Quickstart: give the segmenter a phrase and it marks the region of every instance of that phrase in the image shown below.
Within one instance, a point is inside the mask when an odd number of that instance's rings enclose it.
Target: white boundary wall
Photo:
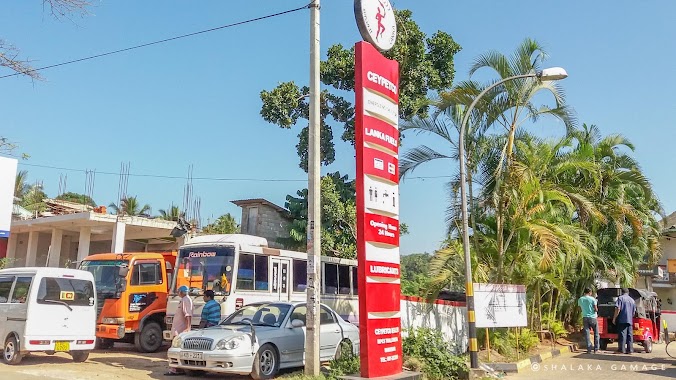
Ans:
[[[427,302],[421,298],[415,297],[402,296],[401,303],[401,318],[402,336],[406,336],[408,328],[429,328],[441,331],[446,341],[452,344],[454,353],[459,354],[466,352],[468,345],[467,318],[467,311],[465,303],[439,300],[434,302]]]

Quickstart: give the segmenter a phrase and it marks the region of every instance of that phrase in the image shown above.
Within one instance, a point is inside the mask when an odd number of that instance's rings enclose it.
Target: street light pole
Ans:
[[[536,77],[542,80],[558,80],[567,77],[567,73],[561,68],[550,68],[538,73],[519,75],[505,78],[489,86],[478,95],[464,112],[459,135],[460,186],[461,198],[462,234],[463,248],[465,264],[466,298],[468,326],[470,361],[470,368],[477,369],[479,365],[478,360],[478,345],[476,333],[476,326],[473,287],[471,260],[469,244],[468,219],[466,188],[466,164],[464,138],[469,118],[473,109],[481,98],[490,90],[508,81],[523,78]]]
[[[305,374],[312,376],[318,376],[320,372],[320,321],[319,316],[320,294],[320,278],[321,220],[320,197],[320,60],[320,0],[313,0],[309,6],[311,22],[310,31],[310,89],[309,118],[308,169],[308,209],[307,242],[308,263],[307,270],[307,293],[305,354]]]

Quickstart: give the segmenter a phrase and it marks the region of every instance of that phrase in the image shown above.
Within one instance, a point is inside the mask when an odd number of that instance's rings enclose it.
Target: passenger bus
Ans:
[[[188,243],[180,247],[170,289],[167,308],[165,340],[172,339],[170,332],[174,314],[177,308],[179,300],[177,289],[185,284],[189,289],[189,295],[193,301],[193,311],[192,326],[199,326],[201,311],[204,304],[203,296],[204,290],[213,290],[217,301],[221,303],[221,311],[222,317],[229,315],[245,304],[262,301],[305,301],[307,284],[307,253],[269,248],[265,238],[239,234],[209,235],[192,238]],[[357,273],[357,261],[353,260],[321,256],[321,301],[335,310],[346,320],[358,324]]]

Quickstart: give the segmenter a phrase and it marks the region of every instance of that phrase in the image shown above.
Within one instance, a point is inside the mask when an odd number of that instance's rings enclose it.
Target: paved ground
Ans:
[[[537,365],[533,364],[530,369],[522,373],[508,376],[507,380],[548,379],[605,380],[617,380],[672,379],[676,378],[676,360],[667,356],[664,344],[654,344],[652,353],[648,354],[642,352],[642,347],[636,344],[635,348],[637,352],[631,355],[615,354],[616,345],[609,345],[609,350],[595,354],[578,353],[546,361]]]
[[[69,355],[60,353],[51,356],[39,353],[32,354],[24,358],[18,366],[10,366],[0,363],[0,379],[25,380],[49,379],[60,380],[87,380],[91,379],[104,380],[131,379],[135,380],[158,379],[195,379],[182,376],[167,377],[163,375],[168,369],[166,362],[166,349],[154,354],[141,354],[135,351],[131,345],[119,344],[113,349],[104,351],[94,351],[85,363],[74,363]],[[205,376],[206,379],[224,378],[234,380],[246,380],[251,378],[239,376],[223,377]]]

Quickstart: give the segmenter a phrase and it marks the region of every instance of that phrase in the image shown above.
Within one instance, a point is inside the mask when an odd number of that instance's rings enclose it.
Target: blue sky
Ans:
[[[296,182],[194,181],[194,192],[202,198],[201,214],[205,220],[229,211],[239,219],[240,211],[230,200],[263,197],[283,206],[286,195],[306,186],[304,172],[298,168],[295,146],[299,129],[284,130],[266,123],[260,116],[260,91],[285,80],[307,85],[309,58],[309,12],[302,12],[45,71],[45,83],[18,77],[0,80],[0,134],[20,144],[32,157],[23,163],[118,173],[121,162],[131,162],[131,173],[185,176],[192,163],[195,177],[288,179]],[[509,53],[527,36],[545,44],[551,66],[564,66],[571,76],[562,83],[580,121],[599,126],[603,134],[622,133],[636,145],[635,155],[651,179],[667,213],[676,209],[672,168],[676,166],[674,121],[669,116],[674,107],[676,32],[673,22],[676,6],[673,1],[570,1],[556,4],[539,1],[486,1],[396,0],[394,7],[412,9],[414,18],[428,35],[439,29],[449,32],[464,49],[455,57],[456,80],[468,79],[467,71],[474,57],[491,49]],[[0,3],[0,37],[22,49],[22,57],[33,59],[38,67],[226,24],[304,5],[307,1],[98,1],[88,17],[57,21],[43,13],[40,0],[13,0]],[[401,219],[409,225],[411,234],[402,238],[402,253],[433,251],[444,237],[445,179],[408,179],[401,184]],[[352,0],[322,1],[322,52],[337,42],[349,47],[360,39],[352,11]],[[181,203],[186,180],[130,177],[127,192],[152,205],[154,211]],[[20,165],[29,172],[29,180],[42,180],[49,195],[57,194],[60,175],[67,175],[67,191],[84,192],[84,173]],[[106,205],[117,198],[118,176],[97,174],[93,196],[98,203]],[[324,170],[354,174],[354,150],[347,144],[339,143],[336,163]],[[439,162],[419,169],[414,176],[452,175],[458,170],[454,162]],[[546,120],[530,128],[549,137],[564,133],[560,123]],[[423,143],[445,149],[431,138],[409,136],[402,150]],[[478,73],[477,79],[490,78],[491,73]],[[10,72],[0,67],[0,76]]]

